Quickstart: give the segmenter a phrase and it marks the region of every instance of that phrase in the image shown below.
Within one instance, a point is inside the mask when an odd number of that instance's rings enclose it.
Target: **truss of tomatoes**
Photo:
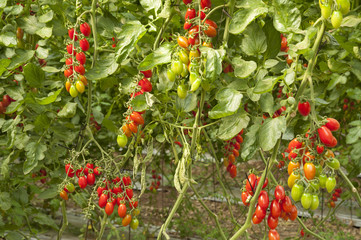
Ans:
[[[288,185],[291,189],[291,195],[294,201],[300,201],[304,209],[309,209],[314,210],[318,208],[319,204],[319,188],[326,188],[329,193],[333,191],[336,185],[336,180],[333,173],[340,168],[340,163],[335,157],[333,152],[329,149],[325,149],[325,147],[334,147],[338,144],[336,138],[333,136],[332,131],[337,131],[340,126],[339,122],[335,119],[331,118],[327,118],[324,122],[325,124],[320,127],[313,133],[307,132],[303,138],[303,141],[296,138],[289,142],[288,148],[285,150],[288,154],[287,158],[290,160],[287,169],[289,175],[288,180]],[[311,110],[308,102],[303,103],[299,102],[298,109],[301,115],[307,116]],[[332,174],[328,176],[325,174],[330,171]],[[283,155],[286,160],[286,156],[284,153]]]
[[[127,227],[130,223],[131,228],[136,229],[139,224],[139,220],[133,217],[139,215],[138,202],[133,196],[133,190],[131,178],[128,176],[123,176],[122,178],[116,177],[110,180],[103,180],[99,187],[97,189],[99,207],[105,209],[105,213],[109,216],[113,214],[115,206],[118,205],[118,214],[122,219],[122,225]],[[68,177],[73,178],[75,174],[78,178],[78,184],[81,189],[85,189],[88,185],[93,186],[96,181],[96,176],[101,176],[101,172],[99,167],[94,167],[94,164],[88,163],[85,166],[75,170],[71,164],[65,164],[65,170]],[[68,183],[60,193],[60,197],[65,200],[68,200],[68,193],[74,192],[75,188],[72,183]]]
[[[290,220],[293,221],[297,218],[297,207],[293,205],[291,200],[289,196],[286,196],[284,188],[278,184],[275,189],[274,194],[274,198],[270,205],[270,200],[267,192],[263,190],[260,192],[257,203],[255,212],[252,217],[252,222],[255,224],[260,224],[267,215],[267,211],[269,208],[270,212],[267,219],[267,223],[269,228],[269,239],[280,239],[279,235],[276,229],[280,217],[286,221]],[[261,178],[252,173],[248,177],[245,188],[241,195],[242,201],[245,206],[249,206],[252,197]],[[268,184],[268,180],[267,177],[261,189],[264,189]]]
[[[140,112],[133,111],[126,119],[127,119],[127,123],[122,126],[121,135],[120,133],[117,137],[117,142],[119,146],[120,147],[124,148],[127,144],[128,142],[128,138],[132,136],[133,132],[135,135],[138,131],[138,126],[140,125],[144,125],[144,119],[142,116],[145,112],[146,111]],[[152,76],[152,70],[147,70],[145,71],[141,71],[141,72],[144,76],[145,77],[140,80],[139,79],[138,85],[141,87],[140,91],[131,94],[131,98],[132,98],[145,93],[146,92],[151,92],[152,90],[152,84],[149,80]]]
[[[243,142],[243,138],[242,135],[244,130],[242,129],[237,135],[230,140],[226,141],[225,150],[225,157],[223,161],[224,166],[226,166],[227,170],[230,174],[231,178],[235,178],[237,175],[237,168],[235,163],[236,159],[239,155],[239,151]]]
[[[65,63],[66,67],[64,71],[64,75],[67,79],[65,87],[72,97],[77,97],[79,93],[82,94],[85,90],[85,86],[87,86],[87,80],[84,74],[85,74],[86,52],[88,51],[90,46],[88,40],[86,39],[91,33],[91,29],[88,23],[85,22],[80,25],[80,29],[81,35],[78,35],[74,28],[68,29],[68,34],[71,41],[66,47],[67,51]],[[75,47],[75,43],[80,46],[77,48]],[[82,37],[78,42],[78,36]]]

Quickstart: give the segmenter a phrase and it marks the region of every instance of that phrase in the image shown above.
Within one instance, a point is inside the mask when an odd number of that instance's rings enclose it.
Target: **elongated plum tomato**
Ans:
[[[252,221],[254,224],[258,224],[262,222],[263,219],[261,219],[257,218],[256,214],[254,213],[252,217]]]
[[[327,118],[327,123],[325,125],[328,129],[332,131],[336,131],[340,128],[340,124],[336,119],[332,118]]]
[[[341,9],[340,10],[343,15],[346,15],[350,10],[350,1],[348,0],[336,0],[337,4],[340,5]]]
[[[249,206],[249,202],[247,202],[248,197],[250,196],[248,192],[244,191],[245,192],[242,192],[241,196],[243,204],[246,206]]]
[[[302,102],[304,103],[300,102],[298,104],[298,109],[299,113],[303,116],[308,116],[311,110],[311,107],[309,102],[307,100],[306,102]]]
[[[321,15],[326,19],[328,19],[330,17],[331,13],[331,5],[324,0],[319,0],[319,4],[321,11]]]
[[[79,80],[75,83],[77,84],[75,85],[78,92],[82,94],[85,90],[85,87],[83,82]]]
[[[283,199],[285,200],[282,200],[282,207],[283,211],[287,212],[285,213],[290,213],[292,209],[292,202],[289,196],[287,196]]]
[[[130,217],[132,216],[128,214],[123,218],[122,222],[122,226],[128,226],[130,223],[132,218]]]
[[[80,29],[81,33],[85,36],[89,36],[91,32],[91,29],[88,23],[84,22],[86,23],[84,23],[80,25]]]
[[[343,15],[342,15],[341,11],[335,10],[337,11],[333,11],[331,18],[331,22],[332,26],[336,29],[340,27],[343,19]]]
[[[87,180],[85,176],[80,176],[78,182],[78,183],[80,187],[80,188],[84,189],[87,185]]]
[[[189,44],[188,40],[186,40],[188,39],[182,36],[179,36],[177,39],[178,45],[183,48],[188,48]]]
[[[273,216],[270,214],[267,220],[267,223],[270,229],[275,229],[277,227],[278,223],[278,218],[271,217]]]
[[[176,76],[174,72],[170,69],[168,69],[167,72],[167,76],[169,81],[174,82],[176,78]]]
[[[211,0],[201,0],[201,7],[202,9],[207,8],[211,8]]]
[[[302,142],[300,142],[296,139],[298,138],[294,138],[289,144],[288,146],[288,150],[298,149],[302,147]]]
[[[281,207],[279,202],[277,202],[279,201],[275,199],[271,202],[270,209],[270,215],[272,215],[272,217],[277,218],[281,215]]]
[[[146,78],[151,78],[152,76],[152,70],[147,70],[145,71],[140,71],[144,76]]]
[[[295,169],[299,168],[300,167],[300,163],[298,162],[296,162],[290,161],[288,165],[288,174],[291,175],[291,174],[294,170]]]
[[[312,210],[316,210],[318,208],[319,204],[319,199],[317,195],[315,194],[313,195],[312,196],[312,201],[310,209]]]
[[[277,185],[275,189],[275,190],[274,194],[276,199],[279,200],[283,200],[285,197],[285,191],[283,187],[279,185]]]
[[[329,193],[331,193],[335,187],[336,185],[336,179],[333,177],[328,177],[326,181],[326,188]]]
[[[134,122],[137,125],[142,125],[144,124],[144,120],[142,116],[137,112],[132,112],[132,115],[131,113],[130,117]]]
[[[338,170],[340,167],[339,159],[338,161],[336,158],[332,158],[332,159],[326,162],[326,165],[334,169],[334,170]]]
[[[180,84],[177,88],[177,93],[179,98],[183,99],[186,98],[187,94],[187,89],[185,85],[184,84]]]
[[[280,237],[278,233],[275,229],[270,229],[269,231],[268,238],[269,236],[269,240],[280,240]]]
[[[113,213],[114,207],[113,203],[111,202],[107,202],[105,207],[105,211],[108,216],[109,216]]]
[[[327,146],[328,146],[332,145],[333,141],[333,137],[332,132],[325,126],[323,126],[318,129],[318,131],[319,137],[321,142]]]
[[[301,198],[301,203],[304,209],[309,209],[311,207],[312,203],[312,195],[309,193],[303,193],[302,197]]]
[[[293,200],[297,202],[297,201],[301,200],[302,194],[303,196],[304,189],[305,188],[301,185],[297,183],[295,184],[294,184],[291,191],[291,195],[293,199]]]
[[[237,175],[237,169],[236,165],[232,165],[230,168],[230,170],[229,170],[231,178],[235,178]]]
[[[316,168],[314,164],[310,162],[306,162],[308,163],[305,163],[303,169],[304,167],[304,171],[305,177],[309,180],[315,179],[314,178],[316,174]]]
[[[289,188],[292,188],[295,183],[299,178],[300,180],[300,175],[297,174],[296,176],[295,172],[292,172],[288,179],[288,184]]]
[[[318,145],[317,148],[317,152],[318,154],[322,154],[324,150],[324,146],[322,146]]]
[[[78,92],[75,85],[71,85],[70,89],[69,90],[70,95],[74,98],[77,97],[78,93]]]
[[[125,147],[128,141],[128,139],[126,135],[124,134],[120,134],[122,135],[118,135],[117,138],[117,142],[120,148],[121,146],[122,148]]]
[[[130,226],[133,230],[137,229],[139,224],[139,220],[138,219],[134,219],[134,217],[131,221]]]
[[[61,198],[66,201],[67,199],[68,201],[68,195],[66,191],[64,190],[62,190],[59,195],[60,195]]]
[[[269,204],[269,200],[268,193],[265,191],[261,191],[261,192],[258,198],[258,204],[261,208],[266,209],[268,208]]]
[[[217,31],[216,28],[215,28],[212,26],[207,26],[209,27],[205,29],[204,32],[208,37],[215,37],[217,35]]]
[[[185,15],[185,19],[187,22],[187,19],[192,19],[196,17],[196,10],[191,8],[188,8]]]
[[[246,183],[246,189],[249,194],[253,195],[253,191],[255,191],[255,186],[257,178],[255,174],[254,175],[253,173],[249,175],[248,178],[247,182]]]

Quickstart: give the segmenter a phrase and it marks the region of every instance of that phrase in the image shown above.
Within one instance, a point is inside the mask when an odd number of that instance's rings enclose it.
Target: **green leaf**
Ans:
[[[272,21],[270,18],[268,18],[264,21],[266,22],[263,28],[264,33],[265,32],[267,44],[267,49],[265,53],[264,52],[264,57],[265,59],[274,58],[278,55],[280,47],[281,47],[281,40],[279,32],[274,28]]]
[[[19,27],[25,30],[23,31],[29,34],[36,34],[36,32],[44,27],[45,27],[45,23],[39,23],[36,16],[30,16],[32,15],[23,17],[24,16],[18,19],[17,21],[19,25]]]
[[[301,22],[301,15],[299,10],[295,3],[291,1],[287,0],[274,0],[275,14],[273,23],[275,28],[280,32],[284,32],[297,31],[300,26]]]
[[[161,6],[162,5],[162,1],[160,0],[140,0],[140,3],[144,9],[145,9],[147,13],[148,12],[154,9],[155,13],[156,13]]]
[[[51,187],[47,189],[46,189],[40,193],[37,197],[39,199],[50,199],[55,198],[58,194],[58,188],[57,186],[53,186]]]
[[[205,79],[211,82],[212,82],[217,79],[217,77],[221,74],[222,70],[222,59],[226,51],[222,50],[216,50],[212,48],[206,47],[202,47],[200,48],[202,55],[206,57],[205,70],[205,76],[204,74]]]
[[[6,239],[9,240],[23,240],[24,238],[25,237],[18,232],[14,231],[10,231],[6,236]]]
[[[346,143],[348,144],[352,144],[357,142],[357,140],[358,142],[360,137],[361,139],[361,121],[354,121],[349,125],[355,126],[351,128],[349,128],[346,138]]]
[[[242,129],[246,128],[248,124],[250,119],[247,115],[248,114],[244,112],[242,113],[237,113],[227,117],[223,118],[219,128],[218,131],[217,136],[222,140],[226,141],[231,139],[239,133]]]
[[[47,146],[41,143],[37,142],[31,142],[25,147],[26,155],[27,159],[25,161],[23,166],[23,170],[24,174],[27,174],[33,170],[37,165],[40,160],[44,159],[45,155],[44,153],[47,149]]]
[[[241,78],[241,79],[246,78],[252,74],[257,68],[257,66],[256,62],[252,61],[248,61],[244,60],[240,57],[234,57],[232,61],[232,65],[234,69],[234,73],[236,77]]]
[[[51,219],[48,215],[38,212],[34,217],[33,215],[33,220],[41,225],[49,226],[50,227],[56,230],[58,230],[58,227],[52,218]]]
[[[171,55],[174,45],[169,43],[165,43],[160,47],[154,51],[155,52],[149,54],[138,66],[138,70],[142,71],[152,69],[156,66],[167,63],[171,62]]]
[[[350,69],[350,65],[339,60],[335,60],[334,58],[329,58],[327,62],[329,69],[333,72],[339,73],[343,73],[348,70]]]
[[[11,201],[10,194],[7,192],[1,192],[0,195],[0,208],[4,211],[8,211],[11,207]]]
[[[268,9],[266,5],[260,0],[247,0],[242,2],[242,8],[235,12],[231,20],[229,28],[229,32],[233,34],[239,34],[243,32],[249,24],[261,15],[267,13]]]
[[[17,41],[16,34],[11,32],[7,32],[0,34],[0,45],[3,45],[7,47],[12,47],[17,45]]]
[[[354,59],[350,62],[351,66],[351,72],[356,76],[359,81],[361,81],[361,61],[359,61],[355,59]]]
[[[161,12],[158,16],[160,18],[166,18],[170,17],[171,13],[172,13],[171,0],[165,0],[164,6]]]
[[[2,9],[6,7],[7,5],[7,0],[0,0],[0,9]]]
[[[24,90],[19,86],[14,86],[6,88],[6,91],[8,95],[12,98],[17,101],[20,101],[24,99],[23,96],[23,94],[25,94]]]
[[[102,126],[106,127],[108,130],[113,132],[118,133],[118,129],[113,122],[114,121],[112,121],[108,119],[104,119],[102,123]]]
[[[351,16],[347,16],[344,18],[343,19],[341,26],[342,27],[355,27],[359,24],[361,23],[361,18],[357,17],[354,15],[349,15]]]
[[[281,134],[285,132],[286,128],[286,120],[284,116],[280,116],[282,117],[272,118],[268,118],[265,120],[258,133],[258,139],[260,147],[265,151],[269,151],[270,150],[275,146],[277,141],[281,136]]]
[[[29,86],[34,87],[40,88],[42,86],[43,82],[45,79],[45,74],[43,70],[38,66],[32,63],[28,63],[24,68],[24,75],[29,85]]]
[[[47,58],[49,54],[49,49],[43,48],[39,46],[36,50],[36,54],[38,58],[43,59]],[[55,68],[53,67],[47,67],[50,68]],[[56,67],[55,69],[57,70]],[[43,70],[45,71],[44,68]]]
[[[241,48],[247,55],[252,56],[257,56],[260,54],[265,52],[267,48],[267,44],[266,37],[264,33],[260,27],[255,23],[252,23],[252,24],[248,26],[244,33],[244,37],[242,40]]]
[[[97,61],[94,68],[89,70],[85,75],[86,76],[88,80],[98,80],[103,79],[113,74],[118,68],[119,64],[116,61],[114,52],[109,54],[103,55],[100,60]]]
[[[117,41],[116,53],[115,57],[117,63],[120,63],[125,60],[134,49],[138,41],[143,37],[146,32],[145,28],[141,23],[137,21],[132,21],[134,22],[129,22],[123,25],[121,29],[121,30],[117,36],[118,42]]]
[[[261,126],[261,118],[258,118],[254,124],[250,127],[247,128],[247,131],[245,135],[244,141],[242,145],[242,150],[243,148],[241,155],[242,159],[246,160],[251,158],[258,149],[257,138],[257,134]]]
[[[55,101],[62,90],[62,88],[60,89],[55,92],[50,92],[48,95],[48,97],[40,98],[35,98],[37,103],[41,105],[46,105],[51,103]]]
[[[6,69],[9,65],[11,62],[11,60],[9,59],[1,59],[0,62],[0,76],[6,71],[8,70]]]
[[[24,102],[25,101],[14,101],[16,102],[12,102],[6,109],[6,114],[11,114],[15,112],[21,107]]]
[[[267,69],[271,68],[275,66],[279,63],[279,61],[274,59],[267,59],[264,64],[264,67]]]
[[[131,105],[134,111],[140,112],[146,110],[148,106],[145,98],[144,94],[142,94],[137,96],[132,100]]]
[[[14,52],[16,52],[16,55],[10,60],[12,60],[10,65],[6,68],[9,70],[13,70],[13,69],[17,68],[27,62],[34,56],[35,52],[36,51],[30,50],[26,50],[18,49]]]
[[[259,93],[257,94],[264,93],[268,92],[272,90],[274,85],[277,83],[277,78],[275,77],[265,77],[257,82],[255,87],[253,91],[253,93]]]
[[[62,118],[62,117],[67,118],[71,118],[75,115],[77,107],[77,103],[69,102],[58,112],[58,116]]]
[[[51,9],[50,11],[49,11],[42,15],[38,18],[39,22],[44,23],[46,23],[52,20],[53,18],[54,13],[53,12]]]
[[[265,112],[269,113],[270,116],[272,116],[274,112],[273,108],[274,106],[274,101],[273,97],[271,93],[265,93],[261,95],[260,101],[260,105],[263,112]]]
[[[240,106],[243,95],[239,92],[237,90],[226,88],[221,88],[217,93],[215,97],[217,101],[218,99],[218,104],[215,106],[213,108],[209,113],[209,118],[214,119],[216,119],[232,115],[233,114],[237,111]]]
[[[347,96],[351,98],[352,99],[357,100],[361,100],[361,89],[356,87],[354,88],[348,89],[346,90]]]
[[[52,73],[60,72],[60,69],[54,68],[56,67],[48,66],[44,66],[46,67],[42,67],[43,71],[47,72]]]
[[[189,112],[193,110],[197,107],[197,95],[193,93],[188,93],[185,99],[181,99],[177,97],[176,100],[176,104],[177,108],[178,108],[184,112]]]

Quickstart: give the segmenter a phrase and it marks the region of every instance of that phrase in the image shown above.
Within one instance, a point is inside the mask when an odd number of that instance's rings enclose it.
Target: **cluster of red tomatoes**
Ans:
[[[2,101],[0,103],[0,114],[4,114],[5,113],[7,108],[11,103],[11,102],[15,102],[14,98],[13,100],[9,95],[3,95]]]
[[[32,174],[32,178],[34,178],[38,176],[40,176],[44,178],[40,179],[41,183],[45,184],[46,182],[47,171],[44,169],[40,169],[39,173],[34,173]]]
[[[257,203],[255,212],[252,217],[252,221],[255,225],[261,223],[266,216],[268,207],[270,211],[267,221],[267,223],[270,229],[269,232],[269,239],[276,240],[281,238],[276,230],[278,223],[279,216],[286,221],[289,219],[293,222],[297,217],[297,207],[292,204],[290,197],[286,196],[284,188],[278,184],[275,189],[274,195],[275,199],[272,200],[271,204],[269,204],[270,201],[268,193],[262,189],[258,198],[258,203]],[[242,197],[242,201],[245,206],[248,206],[260,179],[260,177],[258,177],[254,174],[250,174],[247,181],[246,186],[246,191],[243,191],[241,197]],[[263,189],[268,185],[268,180],[267,178],[262,188]]]
[[[112,37],[112,43],[113,41],[112,46],[114,48],[116,48],[116,45],[118,41],[115,37]]]
[[[157,192],[155,191],[159,188],[160,184],[160,180],[163,178],[159,175],[157,175],[155,170],[152,170],[152,180],[151,185],[149,189],[151,191]]]
[[[283,34],[280,35],[281,39],[281,46],[280,50],[283,52],[287,53],[289,49],[287,39]],[[286,61],[288,65],[291,65],[293,61],[292,58],[291,58],[287,55],[285,55]]]
[[[344,102],[343,106],[343,110],[345,111],[350,108],[352,110],[356,109],[355,108],[355,102],[353,101],[349,102],[349,99],[346,98],[342,101]]]
[[[87,84],[87,80],[85,76],[84,77],[85,72],[85,68],[84,66],[86,62],[86,56],[84,52],[88,51],[90,46],[88,41],[85,37],[88,37],[91,33],[91,29],[88,23],[85,22],[80,25],[80,31],[84,37],[79,40],[79,46],[77,49],[74,44],[77,43],[78,38],[78,34],[74,28],[68,29],[68,34],[71,41],[67,46],[67,51],[65,63],[67,67],[64,71],[64,75],[67,79],[65,85],[66,89],[72,97],[77,97],[79,93],[83,93]]]
[[[342,189],[341,188],[337,188],[332,195],[332,197],[329,202],[328,205],[329,207],[334,208],[335,208],[335,201],[337,201],[340,196],[342,192]]]
[[[228,167],[227,168],[228,173],[229,172],[231,177],[234,178],[237,176],[237,168],[235,163],[236,159],[239,155],[239,151],[243,142],[243,138],[242,136],[243,132],[243,128],[233,139],[226,141],[225,150],[225,157],[223,161],[224,166]]]
[[[108,216],[112,215],[115,206],[118,205],[118,215],[122,218],[122,225],[126,226],[130,224],[133,229],[137,228],[140,222],[135,218],[132,219],[131,213],[135,216],[139,215],[138,202],[133,196],[133,190],[131,178],[128,176],[123,176],[121,180],[120,176],[109,180],[104,179],[103,181],[97,189],[99,199],[98,202],[99,207],[105,208],[105,212]],[[87,185],[91,186],[95,184],[96,180],[96,176],[100,176],[101,172],[99,167],[94,167],[95,164],[87,163],[85,167],[81,167],[75,171],[71,164],[66,164],[65,167],[66,174],[71,178],[73,178],[75,174],[78,178],[78,183],[80,188],[83,189],[87,187]],[[68,200],[68,193],[74,192],[75,188],[73,184],[69,182],[60,193],[60,197],[65,200]],[[127,209],[131,210],[127,215]]]
[[[128,139],[134,132],[134,134],[138,132],[138,126],[144,124],[144,119],[141,115],[145,113],[145,111],[141,112],[137,112],[133,111],[130,115],[126,117],[128,123],[124,124],[122,127],[122,134],[117,135],[117,142],[119,146],[123,148],[127,145]],[[145,76],[138,83],[138,84],[141,88],[138,92],[132,93],[131,96],[132,98],[145,93],[146,92],[151,92],[152,90],[152,85],[150,81],[148,79],[152,77],[152,72],[151,70],[147,70],[145,71],[141,71],[141,73]]]
[[[338,143],[333,143],[333,136],[331,132],[339,129],[339,124],[337,120],[332,118],[327,118],[325,125],[321,126],[318,130],[319,143],[317,145],[317,133],[312,134],[308,132],[305,135],[304,141],[299,140],[296,138],[290,142],[285,152],[288,152],[288,158],[290,161],[288,165],[288,172],[289,176],[288,181],[288,185],[291,189],[291,195],[294,201],[301,201],[302,206],[306,209],[314,210],[318,208],[319,204],[318,192],[320,187],[326,188],[329,193],[332,192],[336,185],[336,178],[332,175],[327,178],[326,172],[327,168],[331,171],[337,170],[340,168],[340,164],[330,149],[325,150],[325,147],[333,147]],[[301,114],[309,112],[301,103]],[[322,168],[326,162],[326,169]]]
[[[188,8],[185,14],[185,20],[184,29],[188,31],[185,36],[180,36],[176,39],[180,48],[174,56],[170,66],[167,71],[168,80],[174,82],[179,76],[179,80],[177,90],[178,97],[182,99],[186,98],[188,91],[193,92],[197,90],[201,84],[201,77],[199,73],[199,62],[200,52],[198,48],[200,45],[207,47],[213,47],[213,46],[209,38],[216,37],[218,25],[213,21],[209,19],[205,19],[206,17],[205,12],[209,11],[211,7],[211,0],[201,0],[201,9],[197,12],[195,8],[197,4],[191,2],[193,0],[184,0],[183,2],[187,4]],[[185,79],[189,74],[189,82],[190,90],[185,83]],[[201,36],[204,40],[202,44],[200,42]]]

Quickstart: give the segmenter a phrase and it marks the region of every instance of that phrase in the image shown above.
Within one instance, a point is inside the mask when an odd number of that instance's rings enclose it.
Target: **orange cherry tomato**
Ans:
[[[126,123],[122,128],[122,129],[124,133],[127,137],[131,137],[132,135],[132,134],[131,130],[130,130],[128,125]]]
[[[291,174],[294,170],[295,169],[299,168],[300,167],[300,163],[298,162],[296,162],[290,161],[288,165],[288,174],[291,175]]]

